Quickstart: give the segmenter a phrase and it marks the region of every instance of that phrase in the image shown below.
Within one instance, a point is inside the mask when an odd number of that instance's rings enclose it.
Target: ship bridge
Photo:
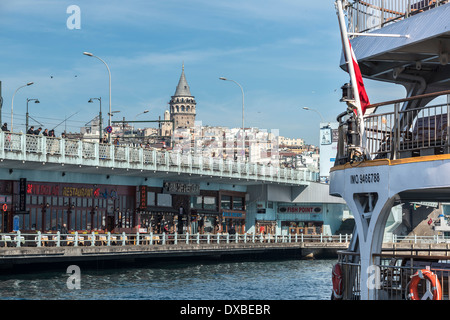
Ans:
[[[373,266],[382,266],[381,251],[386,223],[394,206],[408,211],[408,203],[421,201],[444,202],[450,201],[450,98],[450,67],[448,59],[450,51],[450,5],[448,1],[402,0],[385,1],[377,0],[355,1],[351,2],[336,0],[342,35],[348,35],[363,78],[403,85],[406,90],[406,97],[400,97],[396,100],[373,103],[378,97],[368,94],[372,103],[363,115],[357,115],[354,111],[357,99],[343,89],[343,101],[347,102],[347,110],[338,116],[339,128],[338,150],[335,164],[330,173],[330,195],[343,197],[355,217],[354,241],[349,247],[349,261],[358,265],[359,271],[353,268],[347,276],[348,286],[344,296],[348,299],[363,299],[392,298],[387,291],[379,288],[380,279],[375,279],[376,285],[370,285],[368,280],[373,279]],[[348,71],[344,53],[339,66],[344,70]],[[347,18],[347,26],[343,24],[345,10]],[[403,292],[400,296],[405,297],[405,288],[398,287]],[[356,286],[352,281],[360,281]]]
[[[366,0],[364,1],[355,1],[348,7],[349,29],[349,34],[352,38],[351,42],[363,76],[370,79],[389,82],[403,85],[407,90],[409,96],[446,90],[449,88],[450,74],[449,56],[450,52],[450,7],[447,0],[443,1],[415,0],[395,0],[391,1],[377,0]],[[342,55],[341,62],[341,68],[346,69],[345,59]]]

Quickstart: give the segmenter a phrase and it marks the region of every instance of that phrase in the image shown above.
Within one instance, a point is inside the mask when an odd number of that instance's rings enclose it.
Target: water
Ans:
[[[80,289],[68,289],[67,282],[69,275],[65,270],[58,272],[42,272],[34,274],[20,275],[0,275],[0,299],[54,300],[58,299],[83,300],[240,300],[329,300],[332,288],[331,277],[331,269],[336,260],[284,260],[282,261],[234,262],[163,263],[150,265],[145,267],[102,270],[81,270]]]

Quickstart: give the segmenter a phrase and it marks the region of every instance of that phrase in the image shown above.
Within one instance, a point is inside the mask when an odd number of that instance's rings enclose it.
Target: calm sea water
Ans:
[[[119,300],[123,299],[132,300],[329,300],[332,288],[331,277],[331,269],[336,260],[285,260],[281,261],[194,263],[168,263],[154,264],[145,267],[102,270],[81,270],[80,289],[68,289],[67,282],[69,275],[65,270],[58,272],[42,272],[34,274],[0,276],[0,299],[53,300],[57,299],[84,300]]]

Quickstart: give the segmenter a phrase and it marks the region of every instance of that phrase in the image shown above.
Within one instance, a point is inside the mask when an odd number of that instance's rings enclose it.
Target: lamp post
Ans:
[[[30,82],[17,88],[14,93],[12,98],[11,111],[11,132],[13,132],[13,107],[15,94],[16,94],[18,90],[24,87],[32,85],[35,82]]]
[[[144,110],[144,111],[140,113],[135,116],[134,120],[136,120],[136,119],[138,116],[149,112],[149,110]],[[134,126],[133,127],[134,129]]]
[[[28,103],[31,101],[34,101],[35,103],[39,103],[41,102],[37,99],[28,99],[27,97],[26,113],[26,128],[25,132],[26,134],[28,132],[29,120]]]
[[[136,120],[136,119],[139,115],[144,114],[149,112],[149,110],[146,110],[136,115],[134,119]]]
[[[226,77],[221,77],[218,79],[225,81],[229,81],[233,82],[240,87],[242,95],[242,148],[243,158],[245,161],[245,146],[244,121],[244,91],[242,87],[239,83],[234,80],[225,78]]]
[[[87,56],[96,58],[100,60],[100,61],[104,63],[108,71],[109,79],[109,111],[108,116],[109,114],[109,119],[108,126],[111,126],[111,114],[112,116],[111,109],[111,73],[109,67],[105,61],[89,52],[83,52],[83,54]],[[110,142],[110,133],[108,133],[108,142]]]
[[[319,116],[320,116],[323,123],[325,122],[323,117],[320,112],[314,109],[307,107],[303,107],[304,110],[313,111],[319,114]]]
[[[99,142],[102,142],[102,119],[101,102],[101,97],[97,98],[89,98],[91,99],[87,102],[89,103],[93,103],[93,100],[98,100],[100,105],[99,116]]]

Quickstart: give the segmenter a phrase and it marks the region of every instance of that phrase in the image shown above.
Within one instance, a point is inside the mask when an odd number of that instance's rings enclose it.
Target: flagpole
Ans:
[[[357,117],[359,122],[360,134],[360,147],[363,147],[363,136],[365,135],[365,131],[360,99],[355,72],[352,60],[352,55],[344,16],[342,0],[336,0],[335,4],[338,12],[338,16],[344,50],[344,54],[346,61],[352,85],[352,89],[356,107],[357,111]]]

